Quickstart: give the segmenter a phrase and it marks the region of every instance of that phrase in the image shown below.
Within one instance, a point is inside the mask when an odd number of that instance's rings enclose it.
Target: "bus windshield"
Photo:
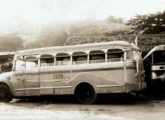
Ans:
[[[165,64],[165,51],[155,51],[153,54],[153,64]]]

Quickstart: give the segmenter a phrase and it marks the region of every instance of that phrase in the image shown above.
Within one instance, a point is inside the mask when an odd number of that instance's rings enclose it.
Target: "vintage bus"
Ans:
[[[13,63],[12,65],[14,57],[15,53],[16,52],[0,52],[0,73],[7,72],[8,72],[12,70],[12,67]]]
[[[107,93],[127,93],[141,90],[145,88],[146,86],[144,79],[144,72],[142,59],[140,50],[135,44],[122,41],[113,41],[111,42],[107,42],[88,44],[66,46],[52,47],[33,49],[18,51],[14,59],[14,64],[12,72],[6,73],[0,75],[0,101],[9,101],[12,97],[25,96],[57,95],[69,95],[67,94],[75,95],[80,103],[89,104],[95,102],[98,94]]]
[[[155,87],[159,87],[160,88],[164,83],[164,88],[165,86],[165,45],[158,45],[160,46],[156,46],[143,58],[145,71],[146,75],[146,81],[148,85],[148,88],[151,88],[155,86]]]

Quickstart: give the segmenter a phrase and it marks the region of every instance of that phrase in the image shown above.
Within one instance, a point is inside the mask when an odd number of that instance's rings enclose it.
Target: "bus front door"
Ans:
[[[26,96],[33,96],[40,95],[39,82],[39,75],[38,68],[33,68],[35,69],[29,69],[24,71],[24,79],[25,93]]]
[[[15,70],[15,71],[11,78],[11,81],[10,81],[12,85],[12,87],[14,91],[13,91],[15,96],[24,96],[25,95],[24,86],[25,88],[24,83],[24,74],[23,70]]]

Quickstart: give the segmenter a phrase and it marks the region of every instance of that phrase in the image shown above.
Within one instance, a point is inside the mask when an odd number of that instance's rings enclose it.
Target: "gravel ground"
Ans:
[[[40,98],[42,97],[27,99],[15,99],[9,103],[0,103],[0,120],[164,120],[165,116],[165,98],[163,97],[151,97],[153,98],[143,97],[123,96],[115,96],[106,95],[102,96],[99,96],[99,97],[98,101],[94,104],[90,105],[84,105],[77,103],[77,102],[73,96],[57,96],[53,98],[46,98],[48,97]]]

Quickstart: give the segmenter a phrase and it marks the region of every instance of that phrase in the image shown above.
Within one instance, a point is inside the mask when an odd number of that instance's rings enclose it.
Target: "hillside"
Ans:
[[[66,41],[65,45],[73,45],[77,44],[94,43],[101,42],[112,41],[119,40],[126,41],[134,43],[135,37],[137,36],[133,35],[116,35],[112,36],[77,36],[69,37]],[[138,45],[143,52],[147,52],[153,48],[154,46],[162,44],[165,44],[165,34],[142,34],[144,35],[140,35],[138,39]]]

